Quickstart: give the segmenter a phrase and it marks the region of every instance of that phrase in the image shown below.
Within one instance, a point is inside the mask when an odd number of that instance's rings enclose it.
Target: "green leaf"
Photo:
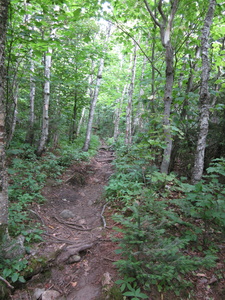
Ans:
[[[19,274],[18,273],[14,273],[11,278],[13,282],[16,282],[18,280],[19,276]]]
[[[76,19],[77,18],[79,17],[81,12],[81,8],[76,9],[73,13],[73,15]]]
[[[26,281],[23,276],[19,276],[19,280],[18,278],[19,282],[23,283],[27,282]]]

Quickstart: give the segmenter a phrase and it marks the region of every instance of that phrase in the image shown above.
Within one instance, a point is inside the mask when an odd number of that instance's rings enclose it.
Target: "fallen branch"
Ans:
[[[4,282],[10,289],[14,289],[14,288],[7,280],[0,276],[0,280]]]
[[[103,207],[101,212],[101,216],[103,224],[104,229],[107,225],[105,219],[103,215],[105,210],[105,208],[107,204],[107,202]]]

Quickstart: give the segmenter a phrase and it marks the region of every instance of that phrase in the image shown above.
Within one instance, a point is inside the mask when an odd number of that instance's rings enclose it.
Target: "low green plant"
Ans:
[[[122,225],[121,227],[116,229],[122,234],[122,238],[118,239],[119,249],[115,251],[124,258],[115,263],[124,276],[135,278],[136,283],[146,290],[150,290],[153,285],[157,286],[159,291],[170,289],[182,289],[190,284],[185,279],[183,275],[187,273],[196,270],[199,266],[209,267],[214,264],[216,257],[211,253],[207,253],[203,258],[190,256],[183,251],[187,246],[189,242],[185,237],[178,237],[174,236],[170,229],[179,220],[179,216],[174,212],[167,210],[167,206],[166,202],[157,200],[147,195],[146,194],[143,201],[129,206],[130,215],[125,217],[122,215],[115,215],[114,219]]]
[[[221,159],[212,164],[207,170],[207,174],[203,178],[202,180],[197,183],[193,185],[186,183],[180,183],[181,188],[185,193],[183,199],[172,201],[179,206],[183,214],[187,217],[192,218],[195,220],[199,220],[195,226],[192,226],[192,237],[201,233],[202,237],[203,245],[204,247],[209,241],[209,235],[215,231],[219,231],[220,232],[225,230],[225,187],[220,181],[221,176],[225,176],[225,164],[224,159]]]
[[[123,296],[127,296],[132,297],[131,300],[148,299],[148,296],[145,294],[141,292],[140,288],[137,287],[137,282],[136,284],[135,278],[129,277],[124,276],[124,278],[116,281],[115,283],[119,285],[120,285],[120,289],[123,294]]]
[[[25,283],[26,281],[22,275],[21,274],[22,271],[25,270],[28,264],[28,261],[25,259],[19,258],[21,259],[15,258],[17,259],[4,259],[0,257],[0,268],[2,276],[6,279],[14,283],[18,281],[18,282]]]

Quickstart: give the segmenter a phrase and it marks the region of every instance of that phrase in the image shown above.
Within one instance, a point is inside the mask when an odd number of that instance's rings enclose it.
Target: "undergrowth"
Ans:
[[[137,146],[129,149],[124,147],[118,151],[115,164],[116,172],[111,178],[105,192],[107,200],[118,210],[113,219],[121,225],[114,229],[120,234],[116,241],[120,244],[117,252],[122,258],[115,263],[119,270],[122,278],[118,283],[124,296],[130,296],[134,299],[145,299],[142,292],[149,294],[154,287],[160,292],[171,290],[177,295],[182,295],[183,291],[188,289],[192,284],[188,276],[200,270],[205,270],[214,267],[220,249],[217,242],[221,243],[224,238],[225,220],[225,189],[221,181],[225,175],[225,159],[215,160],[211,166],[207,169],[207,173],[201,181],[195,185],[188,184],[185,178],[179,180],[175,174],[166,175],[160,173],[156,166],[150,161],[138,154]]]
[[[9,203],[9,215],[8,226],[9,236],[15,240],[18,236],[22,236],[24,240],[24,245],[28,253],[31,245],[35,242],[40,242],[42,239],[41,235],[43,232],[41,224],[37,223],[37,216],[32,208],[36,204],[40,205],[46,201],[41,192],[50,179],[55,184],[60,184],[60,177],[65,169],[77,161],[86,161],[96,154],[100,144],[98,136],[92,136],[90,150],[88,153],[81,150],[83,143],[83,138],[77,139],[75,143],[71,144],[66,143],[62,143],[59,149],[54,149],[54,151],[46,151],[42,157],[37,157],[35,153],[35,148],[26,143],[12,142],[11,147],[7,150],[7,154],[9,181],[8,193]],[[17,256],[16,259],[4,258],[4,250],[2,246],[0,249],[0,271],[3,277],[11,282],[24,282],[25,280],[21,274],[28,266],[28,261],[21,256]]]

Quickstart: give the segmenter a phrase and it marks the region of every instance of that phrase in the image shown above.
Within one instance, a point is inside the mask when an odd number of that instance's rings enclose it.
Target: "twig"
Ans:
[[[52,238],[57,240],[57,242],[61,242],[73,245],[74,244],[77,242],[74,242],[62,239],[56,237],[51,235],[52,234],[44,233],[43,234],[48,236]]]
[[[29,211],[38,217],[45,228],[47,228],[42,218],[38,213],[33,210],[29,209]]]
[[[103,259],[108,260],[112,262],[116,262],[118,260],[114,260],[106,257],[103,257]]]
[[[101,216],[103,224],[104,229],[107,225],[105,219],[103,215],[105,210],[105,208],[107,204],[108,203],[105,203],[102,209],[101,214]]]
[[[14,289],[14,287],[5,279],[1,276],[0,275],[0,280],[2,280],[10,289]]]
[[[60,223],[70,228],[81,231],[90,231],[94,229],[95,228],[76,228],[80,226],[80,225],[69,223],[63,221],[58,219],[56,216],[53,216],[53,218],[54,218]]]

